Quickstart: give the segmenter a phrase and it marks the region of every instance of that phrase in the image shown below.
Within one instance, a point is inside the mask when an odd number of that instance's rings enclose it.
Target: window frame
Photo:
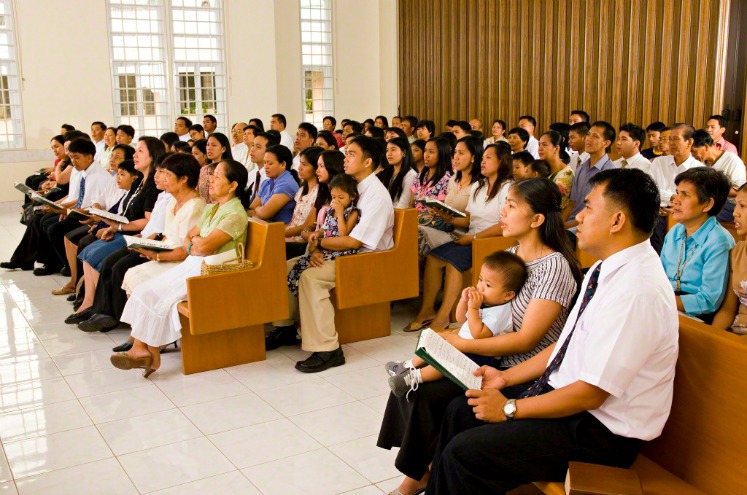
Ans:
[[[301,46],[301,71],[302,109],[303,121],[314,123],[321,130],[324,117],[328,115],[334,115],[335,103],[335,72],[334,27],[335,19],[334,4],[333,0],[299,0],[299,23]],[[303,41],[306,33],[311,34],[316,33],[328,36],[328,42],[320,41]],[[304,17],[304,10],[315,11],[328,11],[328,18],[323,18]],[[320,57],[322,62],[328,56],[329,64],[322,63],[304,63],[313,61],[306,58],[316,56]],[[314,24],[322,26],[328,22],[328,29],[305,29],[305,25],[310,25]],[[321,76],[321,85],[315,88],[315,75]],[[321,105],[320,109],[315,109],[315,101]],[[324,46],[329,47],[325,54]],[[311,85],[307,85],[307,81],[311,81]]]
[[[24,150],[26,145],[25,128],[21,91],[22,79],[22,73],[18,40],[17,25],[13,0],[0,0],[5,12],[0,18],[7,19],[8,23],[0,23],[0,31],[7,35],[7,44],[0,45],[0,54],[3,50],[3,46],[7,52],[8,57],[0,57],[0,99],[1,116],[0,120],[0,150]],[[9,113],[8,117],[4,117],[6,109]]]

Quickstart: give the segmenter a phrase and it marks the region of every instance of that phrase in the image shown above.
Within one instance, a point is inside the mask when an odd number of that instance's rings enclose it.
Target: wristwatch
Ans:
[[[322,244],[323,237],[318,237],[317,239],[316,248],[318,249],[322,249],[321,242]]]
[[[503,412],[509,422],[510,421],[514,420],[517,408],[515,399],[510,399],[503,405]]]

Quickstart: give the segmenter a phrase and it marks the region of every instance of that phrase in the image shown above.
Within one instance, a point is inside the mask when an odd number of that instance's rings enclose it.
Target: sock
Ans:
[[[422,384],[423,382],[421,371],[420,369],[415,369],[411,371],[411,374],[415,376],[416,379],[418,384]]]
[[[408,360],[404,362],[403,361],[403,366],[409,369],[411,369],[415,368],[412,362],[412,360]]]

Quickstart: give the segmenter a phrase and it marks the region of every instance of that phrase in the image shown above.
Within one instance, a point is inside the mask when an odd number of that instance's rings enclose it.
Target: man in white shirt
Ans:
[[[106,125],[102,122],[96,121],[91,124],[91,139],[96,146],[96,150],[95,161],[98,162],[101,156],[105,149],[104,135],[106,130]]]
[[[526,115],[519,118],[518,126],[523,129],[526,130],[529,135],[529,140],[526,146],[526,151],[532,154],[535,159],[539,159],[538,148],[539,150],[539,143],[537,139],[533,135],[536,125],[536,120],[531,115]]]
[[[231,129],[232,146],[231,151],[233,159],[243,163],[250,150],[243,141],[243,132],[247,124],[243,122],[238,122],[233,125]]]
[[[394,209],[387,190],[373,173],[382,155],[382,147],[375,139],[364,136],[357,136],[348,144],[344,167],[346,174],[357,180],[359,196],[357,203],[360,212],[360,220],[347,236],[324,238],[315,233],[310,236],[311,267],[300,276],[298,297],[289,294],[290,314],[292,319],[298,320],[296,306],[300,308],[300,326],[302,334],[302,349],[313,353],[309,358],[296,364],[296,369],[305,373],[319,372],[331,367],[343,365],[345,361],[334,322],[335,311],[329,293],[336,285],[335,260],[323,260],[322,249],[341,251],[354,249],[364,252],[392,249],[393,243]],[[266,339],[266,348],[270,349],[295,342],[296,327],[286,326],[274,330]],[[287,269],[291,270],[298,258],[288,260]]]
[[[572,125],[569,131],[569,137],[568,144],[571,150],[569,164],[570,168],[576,173],[576,171],[581,164],[589,160],[590,156],[585,150],[585,140],[590,130],[590,124],[586,122],[579,122]]]
[[[247,189],[252,189],[251,199],[253,200],[258,192],[261,185],[267,178],[266,172],[264,168],[264,156],[268,147],[279,144],[279,142],[275,136],[264,132],[257,134],[254,138],[253,143],[249,153],[250,161],[254,164],[255,174],[248,176]]]
[[[651,163],[640,154],[640,147],[645,140],[646,135],[644,129],[632,123],[626,123],[620,127],[616,144],[617,153],[622,157],[612,163],[619,168],[623,168],[640,169],[651,176]]]
[[[678,349],[678,320],[675,300],[660,261],[648,240],[658,214],[658,191],[651,177],[639,170],[610,169],[593,177],[593,188],[585,200],[587,206],[578,216],[578,247],[601,260],[590,269],[557,343],[522,363],[503,372],[485,365],[476,372],[483,377],[481,390],[470,390],[452,401],[446,413],[427,488],[428,495],[491,493],[504,493],[528,481],[562,481],[572,460],[627,468],[635,461],[641,443],[659,437],[670,414]]]
[[[272,115],[270,123],[270,128],[279,132],[281,137],[280,144],[287,147],[291,152],[293,149],[293,144],[294,140],[291,134],[286,130],[287,122],[285,116],[282,114],[278,113]]]
[[[412,115],[408,115],[401,119],[400,127],[405,133],[409,143],[412,144],[416,139],[415,132],[418,121],[417,117]]]
[[[192,122],[189,118],[182,116],[176,118],[174,126],[174,131],[179,137],[180,141],[188,141],[190,138],[189,131],[189,127],[192,126]]]
[[[208,114],[203,117],[203,126],[206,137],[215,132],[217,128],[217,119],[212,115]]]
[[[717,218],[720,222],[730,222],[734,220],[733,213],[737,191],[747,180],[745,165],[739,156],[729,151],[725,151],[720,149],[715,145],[714,141],[707,131],[703,130],[699,130],[694,133],[693,140],[694,140],[691,151],[694,158],[709,167],[711,167],[724,173],[730,181],[731,187],[727,201],[722,210],[718,213]]]
[[[675,177],[680,173],[690,168],[697,166],[703,166],[703,164],[694,158],[691,153],[691,149],[694,141],[693,138],[695,130],[691,125],[685,124],[675,124],[671,129],[668,140],[670,156],[660,156],[654,159],[652,163],[652,175],[659,189],[662,202],[669,202],[675,193],[676,187],[674,181]]]
[[[299,124],[294,142],[293,152],[294,154],[292,169],[298,171],[300,163],[300,152],[305,149],[314,145],[318,134],[317,128],[312,123],[304,122]]]

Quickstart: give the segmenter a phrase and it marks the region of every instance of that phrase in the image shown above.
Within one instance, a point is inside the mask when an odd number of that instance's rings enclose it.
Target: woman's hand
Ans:
[[[100,239],[104,241],[111,241],[114,237],[117,231],[116,227],[109,227],[100,230],[101,235]]]
[[[458,333],[453,334],[441,334],[442,337],[448,342],[459,350],[463,352],[462,345],[465,340],[458,335]]]
[[[453,242],[458,245],[469,245],[471,244],[473,240],[473,236],[471,235],[463,235],[458,238],[458,239]]]
[[[429,213],[430,213],[435,217],[441,218],[445,223],[450,224],[452,223],[454,216],[446,211],[435,208],[428,208]]]
[[[317,250],[310,254],[310,266],[313,267],[322,267],[324,264],[324,256],[322,252]]]
[[[137,248],[139,249],[134,250],[141,254],[141,256],[148,259],[149,260],[156,260],[158,255],[159,254],[155,251],[141,248]]]

